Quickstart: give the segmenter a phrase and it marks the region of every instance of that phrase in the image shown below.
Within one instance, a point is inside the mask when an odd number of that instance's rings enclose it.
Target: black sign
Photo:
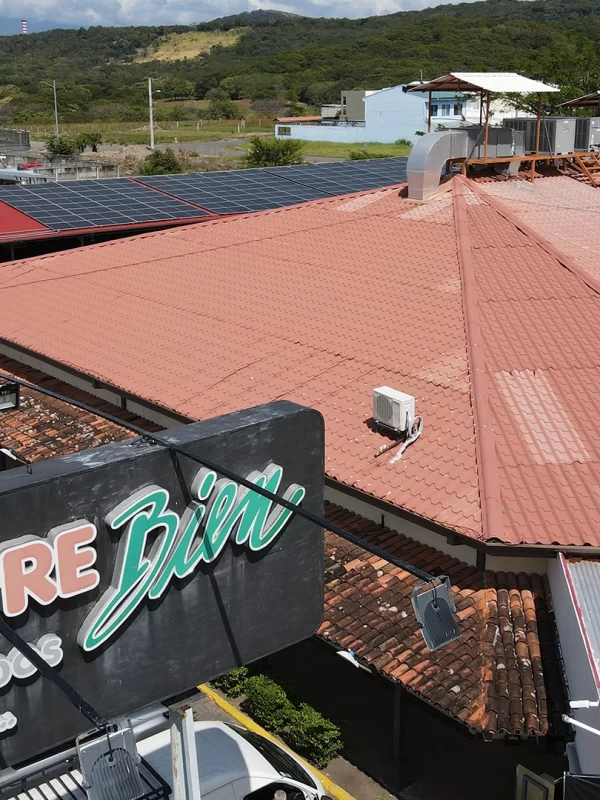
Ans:
[[[34,465],[32,475],[20,468],[0,476],[0,598],[4,616],[17,631],[107,719],[185,691],[240,664],[248,663],[311,636],[321,622],[323,605],[323,553],[322,530],[266,498],[166,448],[137,438]],[[170,442],[204,457],[314,513],[323,514],[323,421],[317,412],[284,401],[169,431]],[[42,678],[27,658],[0,641],[0,750],[5,764],[14,765],[73,738],[90,726],[52,683]]]

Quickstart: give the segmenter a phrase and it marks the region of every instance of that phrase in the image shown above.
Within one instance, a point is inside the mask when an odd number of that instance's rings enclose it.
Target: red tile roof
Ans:
[[[328,476],[475,539],[520,544],[600,545],[600,499],[592,488],[600,481],[600,429],[593,385],[600,366],[598,294],[579,269],[561,264],[554,249],[522,225],[490,194],[506,184],[477,185],[458,177],[447,192],[420,206],[399,198],[396,190],[383,190],[137,237],[0,267],[0,336],[193,419],[208,417],[284,397],[318,408],[326,419]],[[425,423],[422,437],[396,463],[375,453],[389,440],[371,428],[371,389],[386,384],[414,395]],[[568,186],[587,193],[589,188],[569,179]],[[45,309],[32,319],[31,308]]]
[[[319,115],[306,115],[308,116],[288,117],[279,117],[275,118],[275,123],[284,123],[288,124],[290,123],[294,124],[310,122],[320,122],[323,118]]]
[[[458,560],[332,504],[327,504],[328,520],[395,555],[436,574],[446,574],[451,578],[461,639],[431,654],[426,648],[410,601],[418,579],[332,534],[326,533],[325,572],[325,616],[318,635],[341,649],[351,649],[360,660],[476,731],[488,735],[499,733],[543,735],[560,725],[563,691],[554,656],[553,630],[546,587],[541,576],[498,572],[481,573]]]

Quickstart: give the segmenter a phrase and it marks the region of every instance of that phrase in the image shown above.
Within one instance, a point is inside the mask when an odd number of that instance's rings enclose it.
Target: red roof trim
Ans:
[[[463,309],[464,313],[470,376],[472,384],[472,395],[478,475],[482,509],[482,538],[504,540],[504,521],[502,515],[501,493],[488,391],[487,375],[477,299],[475,274],[473,266],[465,197],[466,180],[455,178],[453,197],[459,261],[463,290]]]

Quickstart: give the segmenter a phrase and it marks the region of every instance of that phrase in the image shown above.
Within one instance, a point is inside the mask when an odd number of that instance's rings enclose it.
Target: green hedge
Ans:
[[[316,766],[323,769],[342,749],[341,731],[334,723],[324,717],[312,707],[302,703],[294,713],[285,736],[287,743],[295,750]]]
[[[249,672],[247,667],[241,666],[212,681],[212,685],[223,693],[229,699],[237,698],[245,692],[245,686]]]
[[[268,730],[274,733],[282,733],[292,719],[295,709],[282,688],[266,675],[259,675],[249,678],[246,682],[245,687],[246,699],[244,703],[244,709],[260,724]]]
[[[279,736],[292,748],[318,768],[324,768],[343,748],[340,728],[309,705],[302,703],[297,706],[289,699],[284,689],[274,680],[263,673],[249,677],[249,670],[245,667],[240,667],[211,682],[215,687],[231,698],[246,693],[243,708],[253,719],[269,731]]]

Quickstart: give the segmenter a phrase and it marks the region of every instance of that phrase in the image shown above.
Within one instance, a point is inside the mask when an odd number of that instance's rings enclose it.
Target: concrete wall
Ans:
[[[365,125],[341,125],[298,124],[294,125],[275,125],[275,134],[277,139],[293,139],[307,141],[322,141],[351,144],[361,144],[368,141],[375,141],[367,137],[367,130]],[[291,130],[290,135],[282,135],[280,131],[282,128]]]
[[[359,91],[341,91],[342,116],[351,121],[365,121],[365,105],[364,100],[366,93],[364,90]]]
[[[585,634],[578,609],[576,597],[569,579],[568,566],[563,555],[549,563],[548,575],[552,596],[554,610],[568,682],[570,700],[598,700],[600,693],[600,689],[595,678],[590,661]],[[575,746],[582,774],[600,774],[600,736],[575,728]],[[569,713],[576,719],[600,730],[600,708],[575,710]]]

